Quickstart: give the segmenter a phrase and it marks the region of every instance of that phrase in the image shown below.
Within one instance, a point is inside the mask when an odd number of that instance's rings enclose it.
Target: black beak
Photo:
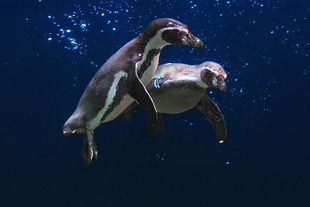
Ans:
[[[222,76],[218,76],[217,79],[217,86],[220,90],[225,92],[226,90],[226,84],[224,80],[224,77]]]
[[[195,36],[191,33],[188,33],[186,36],[186,43],[189,45],[200,48],[203,48],[204,44],[199,38]]]

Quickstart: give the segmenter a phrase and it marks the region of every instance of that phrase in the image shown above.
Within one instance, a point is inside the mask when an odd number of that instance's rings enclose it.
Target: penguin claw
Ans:
[[[95,142],[91,143],[93,144],[86,142],[84,142],[82,150],[82,159],[83,157],[85,167],[89,167],[94,159],[97,160],[98,158],[98,153],[97,148]]]
[[[162,122],[158,123],[160,124],[155,125],[150,122],[148,122],[146,126],[146,130],[150,138],[154,139],[155,137],[159,135],[160,136],[162,136],[164,133],[164,128]]]
[[[98,158],[98,153],[96,143],[94,139],[93,138],[93,134],[90,132],[85,136],[82,151],[82,159],[83,157],[85,167],[89,167],[94,159],[97,160]]]

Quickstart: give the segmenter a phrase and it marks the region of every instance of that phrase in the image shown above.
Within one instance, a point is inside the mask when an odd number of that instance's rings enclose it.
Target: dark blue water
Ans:
[[[227,1],[217,0],[167,1],[82,1],[14,1],[0,1],[0,14],[1,30],[0,34],[1,102],[1,135],[0,206],[182,206],[208,206],[212,207],[227,206],[290,206],[305,207],[310,206],[310,155],[309,116],[310,96],[310,6],[307,0],[257,0]],[[171,17],[188,24],[191,30],[205,42],[205,49],[193,49],[188,47],[172,46],[163,49],[159,63],[178,62],[196,65],[208,59],[222,64],[228,73],[228,89],[225,93],[213,90],[211,95],[223,111],[228,127],[228,141],[222,145],[217,144],[212,128],[203,116],[194,110],[175,116],[164,116],[166,132],[164,137],[151,141],[144,130],[147,119],[142,109],[137,111],[132,122],[128,123],[120,118],[101,126],[95,131],[100,157],[90,168],[84,168],[81,156],[82,136],[62,137],[62,125],[71,114],[87,84],[100,65],[124,44],[139,33],[147,23],[158,17]]]

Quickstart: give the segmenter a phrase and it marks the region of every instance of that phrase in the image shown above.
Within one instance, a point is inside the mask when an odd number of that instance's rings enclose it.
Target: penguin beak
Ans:
[[[226,84],[224,80],[224,77],[220,75],[221,76],[217,76],[216,78],[217,80],[217,86],[220,90],[225,92],[227,88],[226,89]]]
[[[200,48],[203,48],[204,44],[199,38],[195,36],[191,33],[189,32],[186,36],[185,40],[185,44]]]

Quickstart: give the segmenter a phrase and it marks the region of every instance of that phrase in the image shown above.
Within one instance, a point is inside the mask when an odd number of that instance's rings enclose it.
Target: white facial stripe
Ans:
[[[178,30],[183,31],[186,33],[189,33],[188,29],[182,28],[178,28]]]
[[[222,75],[223,75],[224,79],[228,78],[227,77],[227,74],[225,72],[222,74],[220,74],[218,70],[216,70],[212,67],[205,66],[201,69],[207,69],[211,71],[217,75],[215,76]]]
[[[205,66],[201,69],[206,69],[216,74],[217,77],[219,74],[219,72],[212,67]],[[217,84],[217,80],[215,76],[212,80],[212,85],[216,86]],[[209,85],[208,87],[210,87]]]
[[[151,38],[147,44],[144,50],[142,57],[140,61],[136,63],[136,67],[137,71],[139,71],[142,64],[146,59],[147,55],[151,49],[161,49],[165,46],[171,43],[169,43],[162,39],[162,34],[164,31],[176,29],[176,27],[167,27],[159,30],[157,32],[154,37]],[[143,75],[141,79],[143,83],[144,84],[148,84],[155,72],[156,68],[158,64],[158,59],[159,53],[158,56],[154,58],[154,61],[152,61],[151,65],[147,68]]]
[[[214,77],[214,79],[212,79],[212,83],[214,87],[215,86],[217,85],[217,81]]]
[[[212,68],[213,67],[204,66],[203,69],[207,69],[211,71],[216,74],[217,77],[219,75],[218,71]]]
[[[227,75],[224,71],[222,74],[225,80],[227,77]]]
[[[188,33],[188,29],[185,29],[184,27],[177,25],[176,26],[172,28],[177,29]],[[172,27],[174,25],[173,22],[169,22],[168,25],[170,27]]]
[[[175,27],[166,27],[168,28],[163,28],[157,31],[154,37],[151,38],[147,44],[144,50],[143,55],[143,59],[141,60],[144,60],[149,51],[153,49],[160,49],[169,43],[162,39],[162,34],[164,31],[171,30],[175,29]]]
[[[90,129],[95,129],[101,122],[101,118],[108,109],[109,105],[113,102],[113,99],[116,93],[117,88],[116,88],[119,82],[122,77],[127,77],[128,75],[127,73],[123,71],[120,71],[114,75],[114,79],[110,88],[108,92],[108,93],[104,106],[93,120],[90,121]]]
[[[187,29],[183,29],[176,27],[165,27],[167,28],[163,28],[159,30],[158,30],[154,37],[151,38],[147,44],[144,50],[142,59],[137,63],[141,62],[140,65],[145,60],[147,55],[150,50],[155,49],[163,49],[161,48],[165,46],[169,44],[171,44],[162,39],[162,34],[164,31],[177,29],[180,30],[186,30],[188,33],[188,30]]]

